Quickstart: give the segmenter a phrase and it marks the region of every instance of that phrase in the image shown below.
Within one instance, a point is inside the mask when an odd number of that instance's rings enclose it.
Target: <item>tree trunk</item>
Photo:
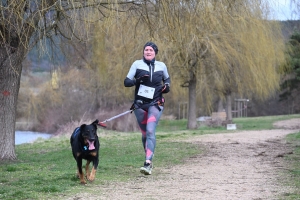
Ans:
[[[228,122],[232,122],[232,104],[231,93],[227,93],[226,96],[226,112],[227,120]]]
[[[189,93],[189,97],[188,112],[188,120],[187,129],[196,129],[197,127],[196,115],[197,111],[196,106],[196,88],[197,80],[194,74],[193,74],[189,83],[188,89]]]
[[[224,110],[224,108],[222,98],[219,98],[218,105],[218,110],[216,111],[220,112],[223,112]]]
[[[0,49],[0,160],[16,160],[15,147],[15,127],[16,115],[17,101],[20,85],[22,67],[21,63],[24,58],[25,48],[20,48],[12,50],[1,46]]]

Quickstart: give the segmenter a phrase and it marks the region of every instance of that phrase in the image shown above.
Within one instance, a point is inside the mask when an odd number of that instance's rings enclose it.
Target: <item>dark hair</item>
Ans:
[[[144,46],[144,50],[147,46],[151,46],[153,49],[156,55],[158,52],[158,48],[156,44],[152,42],[147,42]]]

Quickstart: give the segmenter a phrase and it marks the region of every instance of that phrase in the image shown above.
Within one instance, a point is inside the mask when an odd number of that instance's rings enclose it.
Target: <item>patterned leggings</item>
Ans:
[[[156,134],[155,136],[156,127],[161,116],[163,112],[163,108],[161,105],[160,108],[161,110],[158,109],[157,106],[151,106],[147,109],[139,109],[133,110],[142,133],[142,142],[145,152],[145,160],[149,160],[152,161],[154,154],[156,143]]]

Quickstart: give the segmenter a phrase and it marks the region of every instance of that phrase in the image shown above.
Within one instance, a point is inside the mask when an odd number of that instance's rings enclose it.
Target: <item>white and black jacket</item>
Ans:
[[[162,62],[154,60],[155,61],[150,62],[146,61],[144,59],[140,60],[136,60],[132,65],[124,81],[124,86],[126,87],[130,87],[135,86],[135,100],[141,100],[144,102],[152,102],[158,100],[162,98],[162,93],[168,93],[170,90],[170,79],[166,65]],[[138,95],[138,92],[141,84],[155,89],[154,94],[152,99],[148,98]]]

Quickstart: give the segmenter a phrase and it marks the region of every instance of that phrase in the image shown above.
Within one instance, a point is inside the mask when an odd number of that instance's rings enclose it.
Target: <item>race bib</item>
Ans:
[[[138,91],[138,95],[144,97],[151,99],[153,99],[154,94],[155,90],[155,88],[149,87],[141,84]]]

